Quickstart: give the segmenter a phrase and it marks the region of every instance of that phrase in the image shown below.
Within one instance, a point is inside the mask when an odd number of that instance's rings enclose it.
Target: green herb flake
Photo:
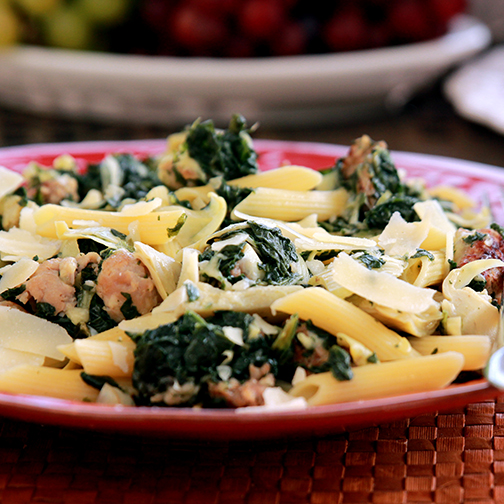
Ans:
[[[413,256],[412,254],[411,259],[414,259],[423,257],[427,257],[430,261],[434,261],[435,258],[433,254],[430,252],[426,250],[422,249],[417,249],[417,251]]]
[[[176,225],[172,228],[167,227],[167,232],[168,238],[171,238],[177,235],[180,231],[187,219],[187,214],[183,213],[184,214],[181,214],[177,221]]]
[[[200,292],[196,285],[192,282],[187,280],[184,284],[189,302],[193,302],[199,299],[200,297]]]
[[[476,242],[484,240],[487,235],[478,231],[471,234],[469,235],[464,237],[463,240],[466,244],[472,245]]]

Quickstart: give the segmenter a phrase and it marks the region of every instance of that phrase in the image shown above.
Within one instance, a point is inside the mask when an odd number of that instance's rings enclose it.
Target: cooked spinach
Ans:
[[[413,205],[420,200],[420,193],[418,189],[403,183],[393,162],[391,155],[384,142],[375,142],[365,136],[355,141],[348,156],[338,159],[333,168],[337,175],[336,179],[338,187],[344,187],[350,194],[350,200],[345,214],[322,224],[328,231],[346,235],[354,235],[367,229],[376,230],[383,229],[389,221],[391,216],[395,212],[399,212],[408,223],[419,219],[413,209]]]
[[[414,259],[422,257],[426,257],[431,261],[433,261],[435,259],[434,255],[430,252],[424,249],[417,249],[417,251],[413,256],[412,254],[411,259]]]
[[[351,380],[353,376],[353,373],[350,365],[351,363],[351,359],[349,354],[346,350],[341,347],[337,345],[333,345],[329,350],[329,357],[327,362],[327,366],[332,373],[335,378],[340,381]]]
[[[383,229],[388,223],[394,212],[399,212],[405,221],[410,222],[418,221],[419,220],[418,216],[412,206],[419,201],[417,197],[401,194],[396,194],[382,203],[376,205],[365,213],[364,222],[371,229]]]
[[[200,292],[198,288],[194,283],[190,281],[186,281],[184,284],[186,290],[188,301],[191,302],[198,300],[200,296]]]
[[[490,223],[490,228],[498,233],[502,237],[500,238],[504,238],[504,227],[503,227],[496,223],[492,223],[491,225]]]
[[[381,258],[366,252],[359,255],[358,255],[357,259],[362,263],[369,269],[374,269],[382,267],[385,263],[385,261]]]
[[[163,394],[176,383],[183,385],[189,381],[198,385],[203,381],[210,379],[218,380],[218,373],[216,367],[224,360],[223,351],[230,350],[235,346],[224,334],[222,327],[204,319],[190,310],[174,323],[163,325],[155,329],[149,330],[140,335],[130,334],[136,344],[133,377],[133,385],[138,392],[138,400],[140,404],[147,404],[159,394]]]
[[[16,302],[16,303],[20,304],[17,299],[17,297],[23,293],[26,289],[26,284],[19,285],[21,286],[8,289],[0,293],[0,296],[6,301]]]
[[[191,311],[187,311],[177,321],[137,334],[129,334],[136,344],[132,386],[137,390],[136,403],[141,404],[178,405],[215,404],[208,391],[208,384],[233,379],[243,383],[250,379],[251,365],[260,368],[265,364],[277,380],[290,382],[297,363],[292,359],[296,346],[300,344],[296,337],[301,324],[296,315],[289,318],[277,334],[267,335],[250,330],[254,317],[246,312],[220,311],[206,319]],[[305,327],[314,334],[317,341],[328,349],[328,359],[319,367],[307,368],[311,372],[331,371],[340,380],[350,379],[352,375],[349,354],[333,342],[335,337],[315,327],[308,321]],[[242,343],[228,336],[230,332],[242,334]],[[220,373],[224,364],[229,371],[229,376],[223,380]]]
[[[104,308],[104,304],[102,300],[98,295],[94,295],[90,303],[89,312],[89,317],[88,326],[89,326],[98,332],[102,332],[112,328],[116,326],[117,324],[107,313]]]
[[[125,292],[121,292],[121,294],[126,300],[122,305],[120,310],[126,320],[131,319],[141,316],[133,302],[130,294]]]
[[[190,157],[196,160],[206,176],[206,180],[199,181],[203,184],[212,177],[222,176],[224,180],[229,180],[258,172],[257,155],[247,137],[248,131],[245,118],[238,114],[234,114],[231,119],[228,128],[224,130],[217,130],[211,120],[201,122],[197,120],[188,130],[185,143]]]
[[[123,199],[130,198],[137,200],[143,199],[152,188],[162,184],[157,175],[157,168],[154,162],[150,159],[140,160],[136,155],[119,153],[108,156],[98,164],[89,164],[84,174],[73,175],[77,178],[79,195],[82,199],[91,189],[95,189],[105,193],[109,185],[114,185],[121,188],[119,195],[109,196],[106,201],[111,207],[116,208]]]
[[[109,376],[98,375],[94,375],[87,373],[83,371],[80,375],[83,381],[88,385],[98,390],[100,390],[106,383],[124,392],[123,388],[111,377]]]
[[[283,236],[279,228],[271,228],[248,220],[246,227],[241,226],[237,229],[229,231],[210,241],[208,246],[199,257],[202,280],[226,289],[227,283],[233,284],[246,277],[239,266],[239,262],[246,257],[245,248],[247,244],[253,249],[260,261],[257,265],[257,271],[261,273],[260,278],[254,282],[261,285],[291,285],[300,282],[300,275],[293,271],[292,265],[300,260],[291,240]],[[228,244],[218,251],[212,250],[211,244],[216,241],[224,241],[238,234],[249,235],[239,244]]]
[[[227,205],[227,209],[226,216],[221,226],[222,227],[226,227],[234,222],[230,217],[232,210],[243,200],[250,194],[253,192],[253,189],[239,187],[237,186],[232,186],[228,184],[222,179],[219,186],[215,191],[217,195],[225,199]]]
[[[480,274],[473,278],[469,284],[467,286],[477,292],[480,292],[484,290],[486,286],[487,282],[484,276]]]

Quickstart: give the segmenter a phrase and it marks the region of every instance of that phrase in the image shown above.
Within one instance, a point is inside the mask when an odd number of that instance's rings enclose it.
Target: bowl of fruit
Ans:
[[[454,66],[484,49],[490,42],[490,32],[486,25],[466,13],[464,0],[363,0],[324,3],[295,0],[4,0],[0,2],[0,104],[35,112],[105,121],[178,126],[197,116],[213,117],[216,123],[225,122],[231,113],[238,111],[267,125],[302,125],[345,122],[399,108],[417,92]]]

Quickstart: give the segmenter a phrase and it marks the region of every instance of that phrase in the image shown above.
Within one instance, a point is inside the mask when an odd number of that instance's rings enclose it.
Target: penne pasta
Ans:
[[[323,178],[320,173],[312,169],[300,166],[289,165],[259,173],[228,181],[228,185],[245,188],[263,188],[278,189],[296,191],[308,191],[313,189],[321,183]]]
[[[70,227],[74,226],[74,222],[92,223],[107,228],[114,229],[127,236],[131,222],[138,221],[139,235],[140,240],[149,245],[162,245],[169,241],[170,237],[169,229],[175,229],[185,211],[181,208],[175,207],[169,211],[155,212],[137,216],[123,215],[117,212],[108,212],[97,210],[86,210],[48,204],[40,207],[34,214],[37,232],[41,237],[65,239],[72,234],[64,234],[58,236],[57,222],[63,222]]]
[[[304,397],[310,406],[356,401],[441,389],[453,381],[463,368],[464,364],[464,356],[460,353],[451,351],[434,355],[416,357],[354,368],[352,380],[342,381],[336,380],[330,372],[311,375],[304,380],[294,386],[290,393],[293,397]]]
[[[0,374],[0,392],[43,396],[76,401],[95,401],[98,395],[98,390],[88,385],[82,380],[81,375],[82,370],[64,370],[55,368],[25,365],[21,365],[12,368]]]
[[[464,365],[462,369],[469,371],[479,370],[485,367],[491,354],[493,344],[490,336],[480,335],[442,336],[431,335],[419,338],[410,338],[410,342],[413,348],[423,355],[429,355],[442,352],[455,351],[464,355]]]
[[[298,314],[300,318],[311,321],[316,325],[333,334],[341,332],[355,339],[376,353],[379,360],[384,361],[407,358],[418,354],[412,349],[408,340],[391,330],[351,303],[338,297],[319,287],[304,289],[276,300],[271,306],[273,313],[278,311],[290,314]]]
[[[258,188],[235,207],[236,211],[258,217],[265,217],[289,222],[298,221],[314,213],[317,215],[319,221],[324,221],[331,217],[340,215],[345,207],[348,197],[347,192],[343,189],[331,191],[291,191],[279,189]]]

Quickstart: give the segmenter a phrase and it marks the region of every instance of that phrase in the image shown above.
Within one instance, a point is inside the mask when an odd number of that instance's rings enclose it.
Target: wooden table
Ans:
[[[365,429],[348,429],[342,434],[314,439],[293,439],[253,442],[198,442],[181,439],[153,439],[144,435],[126,436],[45,426],[0,418],[0,501],[4,504],[38,503],[71,504],[205,504],[213,503],[248,504],[306,503],[317,504],[355,503],[458,503],[487,504],[504,502],[504,402],[497,400],[469,405],[454,411],[430,414]],[[363,133],[387,141],[391,149],[443,155],[504,166],[504,139],[499,135],[456,116],[436,86],[409,104],[401,114],[331,127],[274,129],[262,124],[256,138],[316,141],[347,144]],[[34,116],[0,108],[0,146],[45,142],[161,138],[172,132],[171,128],[105,125]]]

